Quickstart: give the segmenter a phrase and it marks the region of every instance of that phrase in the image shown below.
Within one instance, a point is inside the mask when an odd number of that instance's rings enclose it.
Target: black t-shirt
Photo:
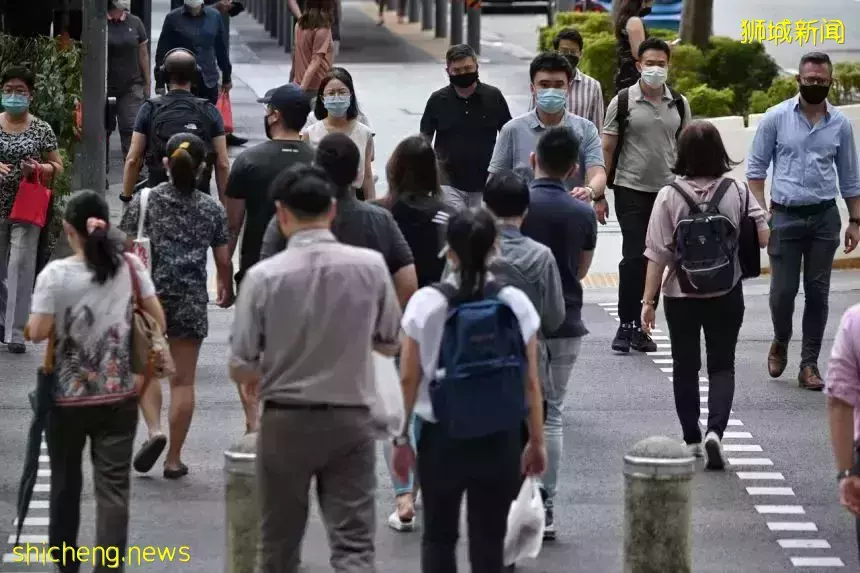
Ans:
[[[295,164],[311,164],[314,157],[313,151],[304,141],[273,141],[265,142],[243,152],[235,161],[231,169],[226,191],[228,197],[245,200],[246,216],[245,228],[242,242],[239,273],[236,281],[240,281],[245,272],[259,260],[264,233],[269,222],[275,214],[275,207],[269,196],[269,186],[278,174]]]

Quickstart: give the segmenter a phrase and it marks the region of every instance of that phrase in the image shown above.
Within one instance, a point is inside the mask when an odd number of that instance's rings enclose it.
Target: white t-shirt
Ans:
[[[345,133],[357,145],[360,155],[360,159],[357,177],[353,184],[356,189],[362,188],[365,176],[365,164],[367,152],[373,153],[373,133],[371,129],[357,120],[353,120],[351,130]],[[321,140],[330,133],[335,133],[328,129],[324,120],[306,127],[303,132],[310,145],[316,148]]]
[[[56,343],[55,350],[58,385],[53,395],[59,405],[89,405],[119,401],[136,394],[130,363],[130,343],[133,288],[128,262],[123,260],[116,276],[101,285],[95,282],[93,273],[84,261],[74,256],[50,262],[37,277],[31,308],[33,314],[54,314]],[[137,257],[129,254],[128,258],[133,261],[139,281],[142,300],[155,296],[155,288],[149,274]]]
[[[404,333],[418,343],[422,376],[414,410],[416,415],[431,423],[436,421],[429,395],[429,383],[437,368],[437,362],[447,316],[448,305],[445,296],[438,290],[432,287],[423,287],[410,298],[404,313],[401,323]],[[527,344],[540,328],[540,317],[529,299],[518,287],[506,286],[499,291],[498,298],[512,309],[518,320],[524,341]]]

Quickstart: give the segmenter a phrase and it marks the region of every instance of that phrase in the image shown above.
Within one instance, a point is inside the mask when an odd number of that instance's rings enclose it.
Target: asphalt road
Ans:
[[[799,390],[794,381],[799,343],[792,343],[792,362],[782,380],[770,381],[765,370],[765,355],[770,338],[766,279],[747,283],[746,316],[738,348],[737,385],[733,419],[742,424],[728,428],[736,434],[725,442],[739,447],[729,455],[761,465],[736,466],[723,473],[698,472],[694,481],[693,537],[694,569],[697,573],[774,573],[793,570],[830,571],[830,567],[794,567],[791,558],[841,560],[843,570],[859,571],[852,520],[838,507],[822,395]],[[636,441],[651,435],[680,436],[666,364],[654,363],[668,356],[615,356],[608,348],[617,323],[611,314],[615,293],[607,290],[587,290],[584,317],[591,333],[586,339],[566,405],[566,451],[557,508],[558,542],[546,547],[538,559],[520,568],[527,573],[601,573],[621,570],[623,511],[622,456]],[[190,547],[191,563],[154,563],[141,566],[144,571],[209,573],[223,570],[225,554],[223,452],[243,431],[243,421],[235,390],[227,378],[225,360],[232,310],[210,309],[210,337],[203,346],[198,370],[197,409],[186,449],[191,475],[178,482],[164,481],[158,472],[134,477],[130,543],[137,546]],[[437,63],[422,61],[383,64],[382,52],[358,54],[346,50],[362,101],[378,135],[378,172],[396,141],[414,131],[427,94],[445,81]],[[41,352],[34,349],[22,357],[0,352],[0,388],[4,397],[0,409],[0,542],[9,554],[16,491],[29,412],[26,395],[33,383]],[[262,109],[254,101],[257,93],[285,80],[284,63],[248,22],[237,23],[233,46],[238,64],[235,72],[234,111],[240,132],[261,140]],[[392,507],[392,490],[380,454],[378,468],[378,564],[380,573],[418,572],[420,534],[397,534],[383,525]],[[859,300],[860,275],[845,271],[834,276],[829,325],[823,354],[826,358],[841,313]],[[526,72],[521,64],[499,62],[481,68],[509,97],[512,107],[526,106]],[[315,513],[310,522],[303,559],[306,573],[329,571],[324,531]],[[93,544],[94,514],[89,467],[86,474],[80,544]],[[373,35],[377,50],[401,54],[407,49],[373,25],[361,29]],[[44,536],[46,509],[33,506],[34,525],[24,527],[27,535]],[[783,480],[741,480],[736,471],[781,473]],[[49,570],[3,562],[0,573]],[[806,531],[771,531],[777,522],[802,523]],[[760,514],[756,505],[790,506],[785,514]],[[784,549],[781,545],[822,546],[826,548]],[[785,489],[747,491],[745,487],[780,487]],[[347,9],[345,22],[359,17],[356,11]],[[600,244],[614,239],[611,234],[601,233]],[[36,501],[45,502],[48,493],[37,492]]]

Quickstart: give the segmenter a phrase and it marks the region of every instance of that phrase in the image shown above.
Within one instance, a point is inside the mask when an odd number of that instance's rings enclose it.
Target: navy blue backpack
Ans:
[[[527,368],[526,350],[518,320],[512,309],[497,297],[501,286],[491,282],[485,285],[483,298],[476,300],[457,300],[457,287],[447,283],[439,283],[431,285],[446,297],[449,305],[440,350],[436,374],[430,383],[429,392],[436,419],[445,429],[448,436],[457,439],[474,439],[521,427],[528,411],[524,385]]]

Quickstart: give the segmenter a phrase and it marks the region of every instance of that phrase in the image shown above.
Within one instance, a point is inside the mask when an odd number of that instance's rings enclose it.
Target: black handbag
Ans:
[[[744,184],[746,192],[745,205],[744,212],[741,218],[738,239],[738,256],[741,268],[741,278],[743,279],[759,277],[761,273],[761,250],[759,245],[757,224],[754,218],[750,217],[749,212],[749,204],[751,192],[748,186]]]

